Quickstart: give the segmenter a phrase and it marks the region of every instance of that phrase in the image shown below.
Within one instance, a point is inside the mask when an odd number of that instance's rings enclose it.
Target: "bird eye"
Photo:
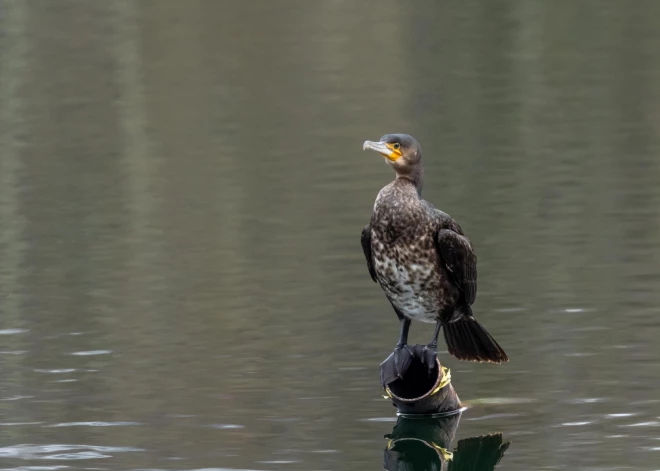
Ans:
[[[393,148],[398,150],[400,148],[400,144],[399,143],[395,143],[393,146]]]

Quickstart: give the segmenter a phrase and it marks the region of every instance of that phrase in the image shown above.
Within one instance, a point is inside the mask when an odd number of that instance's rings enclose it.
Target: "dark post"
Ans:
[[[424,346],[420,345],[409,346],[413,354],[412,362],[403,376],[383,386],[388,397],[392,399],[394,405],[401,416],[428,415],[451,415],[459,412],[463,409],[459,399],[452,385],[450,371],[441,365],[437,358],[435,367],[430,371],[421,361]],[[383,365],[392,360],[392,354],[381,365],[381,378],[382,376]]]
[[[399,417],[392,433],[385,436],[388,441],[384,453],[384,468],[389,471],[441,470],[458,471],[492,471],[502,458],[510,443],[503,442],[501,433],[468,438],[459,441],[456,448],[452,451],[452,446],[461,415],[464,409],[451,383],[451,376],[449,370],[441,365],[437,357],[435,367],[430,371],[422,361],[424,345],[408,346],[413,358],[403,377],[394,379],[383,385],[386,393],[398,410]],[[394,371],[389,362],[393,361],[393,353],[381,365],[381,383],[386,376],[383,370],[390,372]]]

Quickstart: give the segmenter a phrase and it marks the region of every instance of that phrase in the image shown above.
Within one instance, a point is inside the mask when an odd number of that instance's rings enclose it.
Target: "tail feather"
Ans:
[[[469,328],[469,324],[466,322],[456,322],[456,330],[458,334],[458,341],[456,347],[459,352],[470,352],[474,358],[474,360],[483,361],[482,349],[478,338],[472,334]],[[445,330],[445,335],[447,335],[447,330]]]
[[[474,317],[467,315],[458,320],[444,325],[443,330],[449,353],[457,358],[461,360],[498,363],[508,362],[508,357],[504,351],[482,325],[478,323]]]

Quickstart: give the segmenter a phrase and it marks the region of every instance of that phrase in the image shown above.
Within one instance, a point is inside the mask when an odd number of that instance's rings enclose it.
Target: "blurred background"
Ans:
[[[370,280],[359,241],[377,193],[394,175],[377,154],[361,152],[361,142],[392,132],[409,132],[423,144],[426,172],[425,199],[457,218],[479,254],[479,293],[474,312],[512,358],[500,367],[460,362],[439,348],[441,361],[452,369],[454,388],[471,407],[463,414],[457,438],[501,431],[512,443],[499,469],[657,469],[660,458],[660,323],[660,1],[362,1],[0,0],[0,465],[3,469],[324,470],[379,469],[396,413],[379,388],[378,364],[392,351],[399,325],[380,288]],[[410,341],[426,344],[433,330],[429,325],[413,324]]]

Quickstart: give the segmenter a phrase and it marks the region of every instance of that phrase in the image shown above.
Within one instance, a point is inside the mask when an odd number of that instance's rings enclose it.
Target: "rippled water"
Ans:
[[[358,238],[379,189],[393,176],[379,157],[361,152],[361,142],[389,132],[410,132],[423,143],[426,166],[425,197],[459,220],[479,253],[479,294],[474,311],[513,359],[504,367],[461,363],[441,352],[460,397],[469,405],[454,433],[455,464],[471,455],[468,438],[499,432],[509,444],[500,469],[657,469],[660,456],[659,342],[660,268],[660,3],[653,1],[412,3],[395,0],[372,2],[60,1],[0,1],[0,469],[328,470],[377,469],[398,449],[383,436],[394,433],[395,412],[378,387],[378,364],[391,350],[399,333],[395,315],[366,271]],[[414,342],[428,342],[429,326],[415,324],[410,333]]]

